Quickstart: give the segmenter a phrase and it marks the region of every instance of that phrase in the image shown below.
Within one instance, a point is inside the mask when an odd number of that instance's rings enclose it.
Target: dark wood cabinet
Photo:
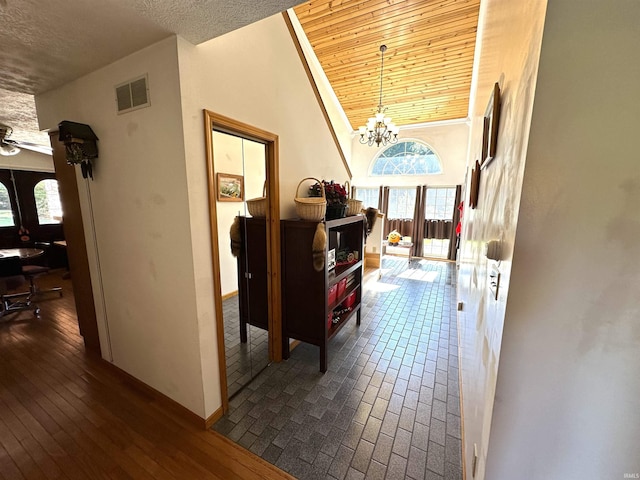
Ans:
[[[267,237],[266,220],[262,218],[255,218],[240,216],[241,252],[237,258],[238,270],[238,290],[240,310],[240,335],[242,344],[247,342],[247,323],[268,331],[268,284],[267,261]]]
[[[281,220],[283,354],[284,358],[289,358],[289,338],[319,346],[320,350],[320,371],[325,372],[327,368],[327,346],[332,337],[348,322],[355,317],[360,326],[363,270],[364,236],[364,216],[358,215],[339,219],[326,221],[324,225],[327,236],[327,251],[335,250],[338,261],[335,268],[329,269],[325,259],[325,267],[320,271],[316,271],[313,266],[312,244],[318,223],[299,220]]]

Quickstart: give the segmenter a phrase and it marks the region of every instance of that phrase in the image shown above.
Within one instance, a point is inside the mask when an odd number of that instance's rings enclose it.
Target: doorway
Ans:
[[[33,242],[50,243],[55,240],[63,240],[62,211],[58,189],[58,183],[54,173],[5,169],[0,169],[0,248],[7,248],[21,246],[33,246]],[[65,252],[48,252],[55,267],[60,267],[64,261],[57,253]]]
[[[280,255],[278,160],[278,136],[206,110],[204,110],[207,159],[214,293],[222,401],[224,412],[228,410],[228,400],[272,361],[280,361],[282,357],[280,307]],[[255,198],[264,198],[262,212],[249,211],[247,201]]]

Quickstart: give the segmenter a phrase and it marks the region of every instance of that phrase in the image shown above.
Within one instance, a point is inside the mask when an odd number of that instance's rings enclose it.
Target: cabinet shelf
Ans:
[[[357,270],[362,268],[362,261],[360,260],[353,264],[340,266],[337,266],[334,271],[328,273],[328,281],[330,286],[337,284],[338,282]]]
[[[325,223],[327,230],[334,229],[346,225],[351,225],[358,216],[361,220],[365,217],[362,215],[354,215],[356,216],[351,216],[330,220],[325,221]]]
[[[314,261],[311,247],[318,223],[299,220],[281,220],[282,272],[283,357],[289,358],[289,339],[292,338],[318,346],[320,350],[320,372],[327,371],[328,356],[327,349],[328,343],[353,317],[360,326],[361,312],[364,243],[364,216],[358,215],[349,217],[324,222],[327,239],[327,251],[332,249],[353,252],[358,260],[352,264],[337,266],[331,271],[327,270],[326,263],[321,271],[316,271],[313,267]],[[333,311],[355,292],[355,297],[351,306],[352,310],[335,325],[331,324]],[[329,304],[329,289],[349,277],[349,284],[339,296]]]
[[[351,312],[348,313],[345,318],[341,319],[338,323],[329,328],[327,334],[329,340],[338,333],[347,322],[351,319],[353,315],[359,315],[361,306],[359,303],[358,305],[352,308]]]
[[[329,305],[329,310],[332,311],[343,303],[349,296],[350,295],[360,287],[360,284],[357,284],[351,288],[349,288],[339,297],[333,302]]]

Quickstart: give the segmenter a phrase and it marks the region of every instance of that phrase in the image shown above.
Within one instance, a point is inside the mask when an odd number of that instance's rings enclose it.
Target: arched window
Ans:
[[[62,217],[62,211],[58,189],[58,182],[54,179],[46,179],[37,183],[34,188],[34,195],[39,224],[57,224],[61,223]]]
[[[6,227],[15,226],[15,223],[11,203],[9,192],[7,188],[4,184],[0,182],[0,227]]]
[[[442,173],[441,163],[438,157],[426,144],[413,140],[405,140],[397,143],[383,150],[373,162],[371,170],[371,176],[404,175],[425,175],[438,174]]]

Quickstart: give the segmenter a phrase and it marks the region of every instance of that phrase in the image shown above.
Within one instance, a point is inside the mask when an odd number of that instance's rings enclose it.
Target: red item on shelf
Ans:
[[[337,296],[338,289],[338,285],[337,284],[330,287],[329,286],[328,293],[328,305],[330,306],[334,304],[336,300]]]
[[[354,291],[350,294],[349,294],[343,303],[343,306],[349,308],[347,307],[351,307],[355,304],[356,300],[356,291]]]
[[[337,297],[339,297],[343,295],[345,291],[346,287],[347,279],[345,278],[341,280],[340,280],[337,285]]]
[[[456,235],[460,237],[462,225],[462,219],[464,207],[464,202],[462,201],[457,207],[460,213],[459,214],[459,219],[460,219],[456,227]]]

